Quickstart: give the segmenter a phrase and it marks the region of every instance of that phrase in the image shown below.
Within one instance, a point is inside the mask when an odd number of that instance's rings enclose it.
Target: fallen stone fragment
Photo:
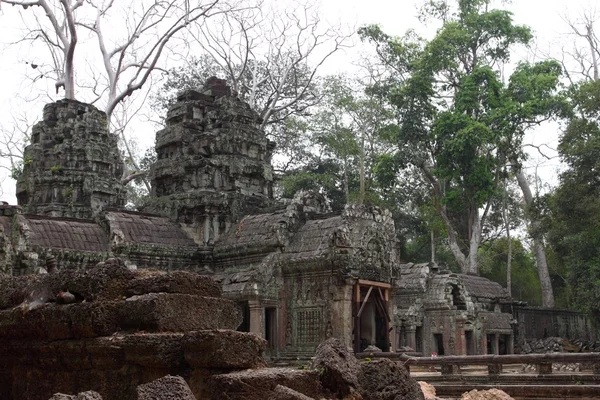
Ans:
[[[275,393],[268,400],[314,400],[314,398],[307,396],[288,387],[281,385],[277,385],[273,391]]]
[[[183,346],[186,360],[192,367],[197,368],[227,369],[234,370],[265,367],[266,365],[262,355],[266,348],[266,341],[255,334],[226,330],[212,330],[210,331],[200,331],[188,333],[185,337]]]
[[[87,391],[79,393],[78,395],[70,395],[59,393],[54,394],[49,400],[103,400],[101,396],[97,392],[93,391]]]
[[[503,391],[498,389],[480,390],[473,389],[469,392],[464,392],[461,398],[463,400],[515,400],[513,398]]]
[[[323,398],[323,389],[319,382],[319,372],[312,370],[301,370],[290,368],[260,368],[215,375],[210,378],[207,385],[203,388],[203,393],[197,393],[198,397],[204,400],[266,400],[273,396],[275,388],[279,385],[285,386],[306,396],[319,399]]]
[[[359,377],[360,391],[364,400],[394,400],[398,399],[409,400],[424,400],[424,395],[419,385],[415,379],[411,378],[405,367],[388,359],[373,360],[375,361],[363,362],[361,365],[361,373]]]
[[[137,400],[197,400],[183,378],[179,376],[174,376],[168,375],[164,377],[145,384],[139,385],[137,388]]]
[[[330,338],[319,345],[316,350],[315,355],[310,368],[319,371],[321,383],[325,389],[329,390],[333,394],[341,398],[357,393],[359,385],[359,376],[361,372],[361,367],[359,362],[352,353],[351,354],[338,338]]]
[[[419,384],[424,395],[425,400],[440,400],[440,398],[436,396],[436,390],[434,386],[426,382],[422,381],[418,381],[418,385]]]

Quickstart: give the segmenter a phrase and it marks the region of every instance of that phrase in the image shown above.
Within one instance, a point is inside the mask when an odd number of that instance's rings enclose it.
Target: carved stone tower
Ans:
[[[92,218],[106,207],[122,207],[124,203],[124,190],[120,182],[122,171],[116,137],[109,133],[106,114],[91,105],[72,100],[65,99],[44,106],[43,121],[36,124],[32,129],[31,144],[26,147],[24,153],[24,169],[17,182],[17,202],[28,213],[47,216],[81,218]]]
[[[260,118],[248,105],[234,96],[224,80],[210,77],[201,91],[189,90],[180,94],[175,104],[168,111],[165,129],[157,132],[156,139],[157,160],[151,171],[152,193],[149,209],[180,223],[199,245],[210,245],[223,233],[228,231],[245,213],[260,206],[272,196],[272,168],[270,162],[273,145],[259,128]]]

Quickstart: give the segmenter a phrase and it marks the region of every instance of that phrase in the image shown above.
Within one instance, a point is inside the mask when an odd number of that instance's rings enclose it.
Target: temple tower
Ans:
[[[156,139],[157,160],[151,170],[152,191],[149,210],[163,215],[181,224],[199,245],[209,246],[223,233],[229,231],[242,216],[261,206],[272,197],[272,179],[271,154],[274,146],[259,127],[260,116],[232,93],[224,79],[209,78],[201,90],[187,90],[179,95],[176,102],[168,111],[165,129],[157,132]]]
[[[24,169],[17,181],[17,202],[27,213],[47,216],[81,218],[89,219],[95,216],[105,207],[123,207],[125,200],[125,192],[120,182],[122,168],[116,137],[109,132],[106,114],[91,105],[72,100],[65,99],[45,105],[42,120],[33,127],[31,137],[31,144],[24,149]]]

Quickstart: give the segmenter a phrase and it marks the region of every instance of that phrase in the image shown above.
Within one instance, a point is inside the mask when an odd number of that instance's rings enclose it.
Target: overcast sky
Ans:
[[[42,104],[56,98],[53,81],[45,81],[34,89],[24,79],[24,75],[30,67],[24,63],[22,55],[27,49],[20,46],[7,46],[10,41],[18,38],[19,19],[9,5],[0,2],[0,49],[1,53],[0,74],[0,122],[6,128],[10,128],[11,115],[27,115],[30,119],[41,116]],[[431,33],[431,29],[423,26],[416,18],[417,6],[422,4],[423,0],[321,0],[323,18],[333,21],[340,20],[346,25],[357,27],[367,24],[375,23],[380,24],[386,33],[400,35],[409,28],[413,28],[423,34]],[[566,16],[575,19],[585,10],[592,10],[594,2],[587,0],[516,0],[505,6],[513,12],[516,22],[532,27],[541,53],[560,54],[560,49],[572,40],[568,35],[568,26],[561,17]],[[346,51],[345,55],[330,60],[324,67],[323,72],[327,73],[342,72],[348,69],[360,46],[356,49]],[[531,140],[538,144],[545,143],[555,146],[559,128],[555,125],[550,125],[531,133]],[[15,205],[14,182],[7,177],[6,171],[0,170],[3,193],[0,198]],[[550,181],[556,176],[557,160],[552,160],[540,166],[540,174]],[[146,133],[139,139],[143,146],[150,146],[153,142],[153,135]],[[22,97],[30,99],[39,94],[44,100],[24,103]],[[522,50],[516,57],[532,57],[526,51]],[[533,173],[536,160],[532,157],[530,172]]]

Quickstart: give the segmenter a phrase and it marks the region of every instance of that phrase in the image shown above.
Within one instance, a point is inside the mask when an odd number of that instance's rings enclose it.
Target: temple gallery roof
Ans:
[[[187,247],[194,248],[198,246],[178,224],[172,222],[165,218],[158,216],[134,212],[120,211],[111,211],[106,213],[105,217],[109,224],[111,232],[119,232],[122,236],[123,243],[151,244],[173,247]]]
[[[31,230],[30,241],[32,246],[51,249],[65,249],[78,251],[101,252],[107,252],[109,249],[107,236],[100,226],[92,221],[58,218],[29,216],[25,216],[27,223]]]

